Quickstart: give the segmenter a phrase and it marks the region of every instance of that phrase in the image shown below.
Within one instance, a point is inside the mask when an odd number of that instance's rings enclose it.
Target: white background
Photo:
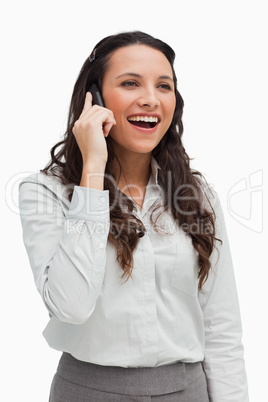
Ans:
[[[48,347],[41,334],[48,320],[48,315],[35,288],[25,249],[22,242],[20,222],[17,207],[17,184],[20,177],[44,167],[49,157],[49,150],[61,137],[64,131],[69,102],[73,86],[82,64],[98,41],[104,36],[126,30],[142,30],[168,42],[177,51],[176,68],[179,88],[185,101],[184,123],[185,127],[184,142],[189,155],[194,158],[193,166],[204,173],[219,194],[225,214],[233,257],[244,330],[244,343],[251,402],[263,401],[267,392],[267,289],[267,262],[266,255],[267,224],[264,213],[267,167],[265,156],[265,138],[268,134],[267,113],[268,80],[267,41],[268,35],[266,1],[213,0],[118,1],[49,0],[43,1],[10,1],[1,9],[1,143],[1,182],[3,189],[1,204],[2,261],[1,266],[1,349],[2,382],[0,400],[5,401],[47,402],[49,389],[60,354]]]

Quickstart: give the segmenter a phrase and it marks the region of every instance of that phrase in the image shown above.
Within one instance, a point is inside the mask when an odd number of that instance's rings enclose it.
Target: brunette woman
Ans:
[[[217,196],[206,184],[201,174],[191,169],[189,159],[182,142],[183,126],[182,122],[183,100],[177,88],[177,81],[173,66],[175,54],[169,45],[142,32],[128,32],[110,36],[100,41],[83,65],[75,85],[71,101],[67,128],[64,139],[51,149],[51,162],[42,171],[23,180],[20,187],[20,203],[24,240],[37,287],[50,314],[50,320],[44,332],[48,345],[63,353],[51,387],[50,402],[111,401],[248,402],[247,383],[244,365],[240,314],[230,252],[222,213]],[[97,87],[99,100],[95,99]]]

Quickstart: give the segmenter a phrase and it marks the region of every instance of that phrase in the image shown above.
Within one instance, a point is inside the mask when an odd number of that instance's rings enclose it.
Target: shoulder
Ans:
[[[204,178],[198,179],[201,193],[201,203],[202,209],[211,213],[212,214],[217,234],[225,231],[225,219],[221,201],[220,196],[216,190],[213,184],[208,183]]]
[[[227,233],[225,221],[225,217],[220,196],[217,192],[212,184],[208,184],[205,180],[202,184],[202,207],[213,214],[214,223],[215,225],[216,237],[221,240],[225,241],[227,237]]]
[[[73,190],[74,186],[73,184],[65,185],[62,183],[60,177],[56,176],[53,174],[46,174],[40,171],[27,176],[22,179],[19,185],[19,191],[22,192],[22,191],[26,192],[30,190],[35,191],[40,194],[41,193],[45,194],[46,193],[52,193],[52,195],[60,200],[66,204],[69,204],[69,193]]]
[[[204,176],[197,176],[196,179],[200,190],[201,200],[202,207],[207,210],[212,212],[216,212],[220,206],[220,201],[219,196],[213,184],[207,182]]]

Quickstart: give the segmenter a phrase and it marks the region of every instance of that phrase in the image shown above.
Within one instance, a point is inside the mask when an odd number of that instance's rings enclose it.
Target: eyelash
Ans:
[[[161,87],[165,89],[170,90],[172,89],[170,85],[168,84],[160,84],[159,87]]]
[[[127,86],[132,86],[136,85],[137,86],[136,82],[132,81],[126,81],[121,84],[123,86],[129,87]]]
[[[138,86],[138,84],[134,81],[124,81],[121,85],[124,87],[131,87]],[[158,87],[166,90],[170,90],[172,89],[170,85],[168,84],[159,84]]]

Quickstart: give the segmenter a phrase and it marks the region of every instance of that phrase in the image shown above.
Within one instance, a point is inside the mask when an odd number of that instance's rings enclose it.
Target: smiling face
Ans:
[[[118,49],[111,57],[108,67],[103,79],[102,92],[105,104],[107,108],[113,111],[116,123],[111,130],[109,135],[114,141],[114,147],[115,151],[118,156],[123,153],[135,153],[150,154],[163,137],[168,129],[172,121],[176,103],[173,76],[171,65],[163,53],[155,49],[145,45],[132,45]]]

